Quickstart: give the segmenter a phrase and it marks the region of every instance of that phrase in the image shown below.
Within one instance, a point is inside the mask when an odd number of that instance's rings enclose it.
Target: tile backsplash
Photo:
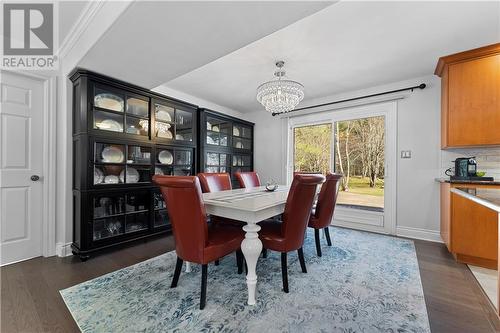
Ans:
[[[475,156],[478,164],[477,170],[486,172],[486,176],[494,177],[495,180],[500,180],[500,148],[466,148],[462,149],[442,150],[441,153],[441,175],[443,176],[446,169],[454,166],[453,160],[459,157],[468,157]]]

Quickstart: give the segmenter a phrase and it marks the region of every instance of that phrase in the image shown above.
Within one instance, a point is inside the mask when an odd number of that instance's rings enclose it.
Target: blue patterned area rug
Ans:
[[[308,273],[302,274],[296,253],[289,255],[289,295],[282,292],[282,285],[279,253],[269,252],[267,259],[260,258],[258,264],[257,306],[246,306],[247,292],[244,274],[237,275],[235,255],[224,258],[219,266],[209,265],[208,277],[207,304],[205,310],[199,310],[199,297],[201,269],[195,264],[191,273],[182,272],[177,289],[170,288],[176,257],[174,251],[80,284],[61,291],[64,301],[83,332],[324,332],[430,332],[429,325],[414,245],[412,241],[370,233],[338,228],[331,228],[333,247],[327,247],[323,238],[323,255],[320,259],[315,254],[314,238],[310,232],[307,236],[304,249]]]

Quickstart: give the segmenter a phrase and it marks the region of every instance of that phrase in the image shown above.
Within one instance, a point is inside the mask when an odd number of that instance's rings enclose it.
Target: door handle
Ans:
[[[33,175],[30,177],[31,181],[36,181],[40,180],[40,176],[36,175]]]

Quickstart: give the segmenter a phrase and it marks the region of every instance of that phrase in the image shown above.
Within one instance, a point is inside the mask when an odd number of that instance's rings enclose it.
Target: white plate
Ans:
[[[108,146],[103,149],[101,155],[104,163],[122,163],[124,159],[124,155],[121,149],[118,148],[113,146]]]
[[[140,177],[139,173],[135,168],[131,167],[127,167],[127,183],[136,183],[139,181]],[[122,170],[120,174],[120,181],[123,183],[125,183],[125,170]]]
[[[221,131],[220,130],[218,126],[217,125],[213,125],[215,126],[212,126],[212,131],[217,132]]]
[[[242,143],[240,142],[236,142],[236,143],[235,147],[241,149],[245,148],[244,147]]]
[[[155,175],[164,175],[164,174],[161,168],[157,167],[155,167]]]
[[[123,126],[118,122],[112,119],[106,119],[99,123],[96,123],[96,127],[100,129],[101,130],[113,131],[118,132],[123,132]]]
[[[118,184],[119,182],[119,177],[115,175],[109,175],[104,178],[104,183],[109,184]]]
[[[158,159],[160,163],[168,165],[171,165],[173,162],[173,155],[167,150],[162,150],[158,155]]]
[[[96,167],[94,169],[94,184],[98,184],[102,183],[104,179],[104,175],[101,169],[100,169]]]
[[[185,140],[183,136],[184,135],[178,134],[176,134],[176,140]]]
[[[211,130],[212,128],[212,124],[209,122],[205,123],[207,124],[207,130]]]
[[[158,130],[157,137],[171,139],[173,138],[172,132],[171,134],[170,130],[162,131],[164,130]]]
[[[168,111],[162,110],[156,112],[156,119],[161,121],[165,121],[169,122],[173,120],[172,119]]]
[[[103,93],[96,95],[94,99],[94,105],[100,108],[121,112],[123,112],[124,108],[124,103],[123,99],[115,95],[106,93]]]
[[[237,127],[233,127],[233,135],[236,136],[240,136],[240,132],[238,128]]]

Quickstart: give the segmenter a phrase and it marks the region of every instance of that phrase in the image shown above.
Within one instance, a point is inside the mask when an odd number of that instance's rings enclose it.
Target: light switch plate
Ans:
[[[407,158],[407,159],[411,158],[411,151],[409,150],[402,150],[401,153],[401,158],[403,159]]]

